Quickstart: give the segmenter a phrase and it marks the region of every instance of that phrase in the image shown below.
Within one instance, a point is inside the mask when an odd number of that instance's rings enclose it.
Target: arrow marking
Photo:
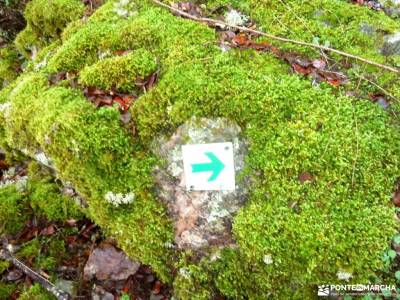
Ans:
[[[207,172],[212,172],[212,174],[208,180],[208,182],[212,182],[216,180],[221,172],[225,167],[225,165],[216,157],[214,153],[210,152],[205,152],[205,155],[210,159],[210,163],[196,164],[192,164],[192,172],[194,173]]]

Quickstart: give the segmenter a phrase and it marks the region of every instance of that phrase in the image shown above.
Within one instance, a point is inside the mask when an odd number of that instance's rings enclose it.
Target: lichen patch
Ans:
[[[246,145],[240,138],[241,130],[235,123],[223,118],[212,119],[200,118],[192,118],[177,129],[170,139],[159,138],[154,142],[155,152],[167,162],[166,166],[158,166],[156,173],[156,178],[159,196],[167,205],[170,215],[174,221],[175,241],[179,248],[188,249],[195,249],[206,248],[210,246],[221,246],[233,243],[230,230],[233,217],[246,200],[247,190],[242,182],[238,183],[235,191],[187,191],[184,177],[181,147],[186,144],[199,144],[223,142],[233,142],[234,148],[235,171],[237,175],[243,169],[246,152]]]

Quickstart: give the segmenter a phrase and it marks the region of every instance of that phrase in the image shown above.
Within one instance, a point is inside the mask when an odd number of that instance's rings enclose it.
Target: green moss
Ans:
[[[153,73],[157,68],[156,62],[153,56],[147,51],[140,49],[123,56],[105,59],[93,65],[83,69],[80,74],[80,82],[87,86],[93,86],[108,90],[113,89],[126,92],[130,92],[136,89],[136,81],[142,80]]]
[[[70,219],[81,219],[83,216],[82,209],[75,203],[73,199],[62,194],[61,191],[62,187],[55,183],[53,177],[40,167],[38,163],[32,162],[29,169],[29,184],[28,182],[29,200],[30,206],[38,217],[42,216],[49,221],[64,221]]]
[[[38,257],[40,255],[41,247],[40,239],[38,238],[34,238],[28,242],[18,251],[17,256],[20,259],[30,259]]]
[[[99,60],[99,54],[104,51],[117,48],[113,40],[113,38],[120,29],[119,23],[114,24],[104,23],[97,23],[93,24],[89,23],[88,25],[78,30],[71,38],[64,42],[63,46],[56,52],[54,56],[50,59],[49,64],[46,70],[49,72],[70,71],[76,71],[81,69],[87,65],[91,65]]]
[[[80,20],[76,20],[69,23],[68,24],[62,32],[61,37],[62,41],[66,41],[74,35],[85,23],[83,19],[78,19]]]
[[[30,61],[26,67],[25,71],[28,72],[35,71],[39,71],[43,69],[47,66],[48,61],[51,57],[56,51],[56,50],[60,45],[61,43],[58,39],[47,46],[45,46],[39,50],[34,59]]]
[[[84,10],[84,6],[82,2],[78,0],[33,0],[27,4],[24,15],[26,19],[28,26],[32,29],[32,33],[39,39],[57,38],[60,37],[62,31],[66,26],[67,24],[80,18],[83,14]]]
[[[0,49],[0,85],[7,85],[11,82],[17,77],[19,66],[19,61],[18,54],[14,48],[10,45],[8,46]]]
[[[147,58],[137,66],[149,71],[153,57],[159,61],[161,73],[157,85],[140,97],[130,110],[138,136],[133,137],[121,123],[119,112],[113,108],[95,109],[77,89],[49,86],[46,76],[41,73],[26,73],[1,94],[0,98],[13,104],[11,112],[3,117],[3,134],[8,145],[33,152],[40,148],[53,160],[59,177],[71,182],[89,203],[88,213],[108,234],[114,236],[128,254],[153,267],[163,280],[171,280],[169,263],[176,253],[164,246],[173,239],[173,231],[164,206],[155,198],[153,170],[157,160],[150,148],[157,136],[171,133],[193,116],[225,117],[241,125],[249,150],[244,175],[249,176],[252,183],[248,202],[234,219],[233,232],[238,248],[224,250],[219,259],[177,264],[184,272],[176,277],[174,284],[176,294],[183,299],[206,299],[220,292],[233,299],[259,299],[266,295],[279,299],[306,299],[315,294],[315,284],[338,282],[337,273],[343,270],[352,273],[351,283],[367,283],[377,270],[383,267],[381,256],[389,244],[396,227],[389,199],[398,172],[400,141],[397,129],[389,115],[377,105],[370,102],[346,97],[344,89],[335,89],[325,84],[313,85],[308,80],[289,73],[289,67],[267,53],[234,50],[221,52],[215,32],[204,25],[175,17],[164,10],[147,4],[139,5],[137,14],[131,17],[119,17],[114,10],[114,2],[110,1],[85,23],[71,29],[41,72],[75,71],[80,73],[82,83],[108,88],[119,86],[130,91],[126,78],[131,78],[130,60],[143,50]],[[234,1],[233,5],[249,13],[266,31],[312,42],[315,35],[322,42],[330,41],[333,46],[380,61],[385,60],[374,46],[376,41],[358,34],[358,25],[367,22],[391,32],[397,29],[397,25],[387,17],[341,1],[320,0],[312,3],[257,1]],[[117,208],[105,200],[105,193],[134,193],[137,197],[132,204]],[[302,185],[297,178],[303,172],[310,172],[316,179]],[[285,49],[298,51],[311,56],[315,54],[308,49],[282,45]],[[133,50],[132,54],[120,57],[114,55],[116,50]],[[394,77],[382,73],[382,81],[389,82]],[[334,25],[322,26],[325,18]],[[337,12],[337,17],[326,14],[330,10]],[[400,91],[392,85],[391,89],[397,95]],[[322,6],[322,14],[313,14]],[[277,26],[278,19],[284,26]],[[44,189],[40,194],[50,193]]]
[[[19,231],[24,225],[27,218],[26,213],[25,215],[26,209],[24,203],[24,197],[21,193],[17,191],[15,185],[10,185],[5,187],[0,187],[0,234],[13,234]]]
[[[19,259],[32,261],[35,269],[42,269],[53,274],[54,271],[59,264],[67,257],[66,249],[64,240],[57,234],[48,238],[46,237],[37,237],[32,240],[28,242],[18,251],[17,256]]]
[[[177,276],[174,281],[174,288],[175,296],[179,299],[185,300],[187,299],[202,300],[213,299],[214,293],[212,289],[212,279],[209,274],[204,270],[204,266],[198,266],[193,264],[186,267],[180,268]]]
[[[10,267],[10,263],[9,262],[4,260],[0,260],[0,276],[3,273]]]
[[[29,59],[38,46],[43,46],[43,42],[39,41],[38,41],[33,32],[32,28],[28,25],[27,26],[27,27],[16,36],[14,43],[17,50],[27,59]]]
[[[15,284],[9,284],[1,282],[0,283],[0,299],[10,299],[12,295],[16,290],[17,288]]]
[[[52,300],[57,299],[52,294],[48,292],[44,289],[37,283],[36,283],[28,289],[22,292],[22,293],[18,299],[19,300]]]
[[[126,131],[120,125],[119,112],[113,108],[95,109],[78,91],[59,87],[46,90],[46,80],[40,75],[31,75],[21,82],[9,96],[15,108],[6,123],[8,135],[7,139],[14,145],[30,149],[41,148],[52,158],[61,177],[65,180],[72,182],[77,189],[90,203],[89,214],[99,224],[105,227],[109,233],[120,237],[120,243],[128,252],[147,263],[151,263],[166,279],[167,269],[165,264],[168,259],[168,249],[163,245],[172,238],[169,221],[165,216],[165,211],[152,196],[149,189],[152,181],[151,174],[154,158],[143,153],[140,146],[134,144]],[[136,202],[123,210],[117,210],[105,202],[104,197],[109,190],[115,193],[125,193],[134,192],[137,196]],[[39,190],[41,194],[49,194],[48,190]],[[135,156],[131,155],[135,148]],[[151,239],[153,243],[146,243]],[[37,92],[42,93],[38,97]],[[44,198],[42,204],[46,203]],[[18,132],[13,131],[18,128]],[[43,111],[47,112],[44,116]]]

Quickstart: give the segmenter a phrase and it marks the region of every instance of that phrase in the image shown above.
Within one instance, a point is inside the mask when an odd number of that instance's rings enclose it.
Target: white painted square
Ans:
[[[186,145],[182,146],[185,179],[187,191],[199,191],[224,190],[235,190],[235,174],[233,150],[233,145],[230,141],[225,143],[201,144]]]

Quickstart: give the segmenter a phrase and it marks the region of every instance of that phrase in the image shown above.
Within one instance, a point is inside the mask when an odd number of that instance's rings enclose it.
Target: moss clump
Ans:
[[[14,284],[8,284],[1,282],[0,283],[0,299],[11,299],[12,294],[17,290],[17,286]]]
[[[0,276],[3,273],[10,267],[10,263],[9,262],[4,260],[0,260]]]
[[[82,2],[78,0],[33,0],[27,4],[24,14],[28,25],[31,29],[34,36],[39,39],[42,38],[46,39],[53,38],[59,38],[63,29],[65,28],[67,24],[80,18],[83,14],[84,10],[84,6]]]
[[[17,257],[21,259],[28,259],[35,258],[40,255],[41,247],[40,238],[36,238],[32,240],[31,240],[24,245],[18,252]]]
[[[289,68],[270,55],[249,51],[232,50],[224,53],[217,45],[215,32],[204,25],[181,19],[149,4],[141,4],[133,17],[118,17],[114,10],[114,1],[110,1],[87,21],[70,32],[42,71],[23,74],[10,88],[2,92],[0,98],[11,103],[12,109],[3,119],[4,137],[8,145],[33,152],[40,148],[52,159],[61,178],[71,182],[88,202],[90,216],[109,234],[115,237],[128,254],[152,266],[164,280],[171,280],[169,262],[175,253],[165,245],[173,239],[172,227],[164,206],[156,200],[153,170],[157,160],[152,151],[153,143],[159,134],[171,134],[179,126],[193,116],[229,118],[240,125],[249,146],[245,174],[251,178],[250,200],[234,219],[233,232],[238,248],[224,250],[218,259],[196,263],[190,260],[178,265],[183,270],[174,283],[176,294],[183,299],[204,299],[220,292],[231,298],[256,299],[265,294],[278,299],[306,299],[315,294],[315,284],[328,282],[337,283],[337,272],[346,271],[353,275],[349,283],[367,283],[377,270],[383,266],[380,256],[388,246],[396,227],[389,199],[398,171],[400,142],[398,130],[386,112],[373,103],[346,97],[344,90],[333,88],[325,84],[312,85],[309,81],[288,73]],[[115,57],[115,50],[132,50],[132,56],[146,50],[159,61],[161,72],[157,85],[138,99],[130,110],[138,135],[134,137],[121,125],[119,112],[113,108],[95,109],[77,89],[50,86],[44,73],[66,71],[81,72],[82,82],[109,87],[126,84],[125,77],[119,79],[110,62],[124,62],[131,57]],[[301,18],[307,19],[323,43],[327,37],[333,45],[346,50],[354,37],[354,54],[366,48],[367,56],[382,61],[383,56],[373,53],[372,44],[356,34],[356,28],[361,21],[376,22],[374,13],[358,8],[349,9],[347,2],[322,0],[298,7]],[[284,34],[274,20],[281,17],[297,35],[290,36],[310,41],[304,30],[308,28],[282,4],[269,1],[234,1],[234,5],[247,9],[261,25],[268,23],[274,33]],[[344,23],[338,24],[339,34],[323,27],[313,14],[317,4],[327,8],[331,6],[341,14],[348,10],[349,31]],[[110,192],[136,195],[134,203],[116,208],[106,201],[105,195]],[[391,32],[397,28],[389,18],[379,15],[385,29]],[[312,174],[314,181],[302,183],[298,178],[303,171]],[[142,68],[148,67],[148,60],[144,60]],[[286,5],[299,6],[293,0]]]
[[[33,261],[33,264],[36,269],[42,269],[53,274],[58,264],[62,263],[63,259],[67,258],[65,242],[59,235],[60,233],[56,235],[48,238],[46,237],[37,237],[32,240],[28,242],[18,251],[17,256],[20,259]]]
[[[18,34],[15,40],[15,45],[18,51],[28,59],[40,49],[46,46],[50,41],[59,39],[63,30],[68,24],[79,19],[84,14],[84,6],[82,2],[78,0],[53,0],[49,1],[45,0],[32,0],[27,5],[24,14],[27,24],[26,28]]]
[[[171,240],[172,233],[169,221],[165,216],[165,211],[153,197],[150,190],[152,181],[151,172],[155,158],[144,153],[141,145],[135,144],[127,132],[120,124],[120,116],[118,110],[113,108],[105,108],[97,110],[83,97],[80,91],[58,87],[49,88],[45,76],[38,74],[31,74],[22,79],[8,97],[13,102],[13,110],[5,122],[7,139],[17,147],[29,149],[34,153],[35,149],[42,149],[54,162],[59,174],[64,180],[72,182],[80,193],[89,203],[89,214],[98,224],[103,226],[111,234],[119,237],[121,246],[144,262],[149,263],[166,279],[168,274],[166,263],[170,254],[164,244]],[[137,200],[130,206],[117,209],[106,203],[105,196],[109,191],[126,194],[132,192],[137,196]],[[48,112],[44,116],[43,111]]]
[[[37,283],[36,283],[28,289],[22,292],[18,299],[21,300],[55,300],[56,298],[55,296],[48,292],[44,289]]]
[[[0,86],[4,86],[7,85],[14,80],[17,76],[20,65],[18,54],[14,48],[10,45],[0,49]]]
[[[69,219],[81,219],[83,216],[82,209],[76,204],[72,198],[66,196],[61,193],[61,187],[56,183],[54,181],[53,177],[44,170],[36,162],[32,162],[30,165],[28,174],[30,179],[28,183],[29,203],[36,216],[43,217],[49,221],[60,221],[62,222]]]
[[[43,42],[36,39],[34,34],[32,28],[28,25],[24,30],[19,33],[18,34],[15,39],[14,42],[16,48],[26,59],[30,59],[31,55],[37,50],[37,47],[39,47],[43,46]]]
[[[125,92],[132,92],[136,87],[136,82],[143,79],[153,73],[157,68],[156,62],[152,54],[145,50],[140,49],[123,56],[105,59],[93,65],[83,69],[80,74],[80,82],[87,86],[95,86],[107,90],[114,89]]]
[[[22,229],[27,219],[26,210],[24,203],[25,200],[23,195],[16,189],[15,185],[10,185],[5,187],[0,187],[0,234],[13,234],[17,232]]]

